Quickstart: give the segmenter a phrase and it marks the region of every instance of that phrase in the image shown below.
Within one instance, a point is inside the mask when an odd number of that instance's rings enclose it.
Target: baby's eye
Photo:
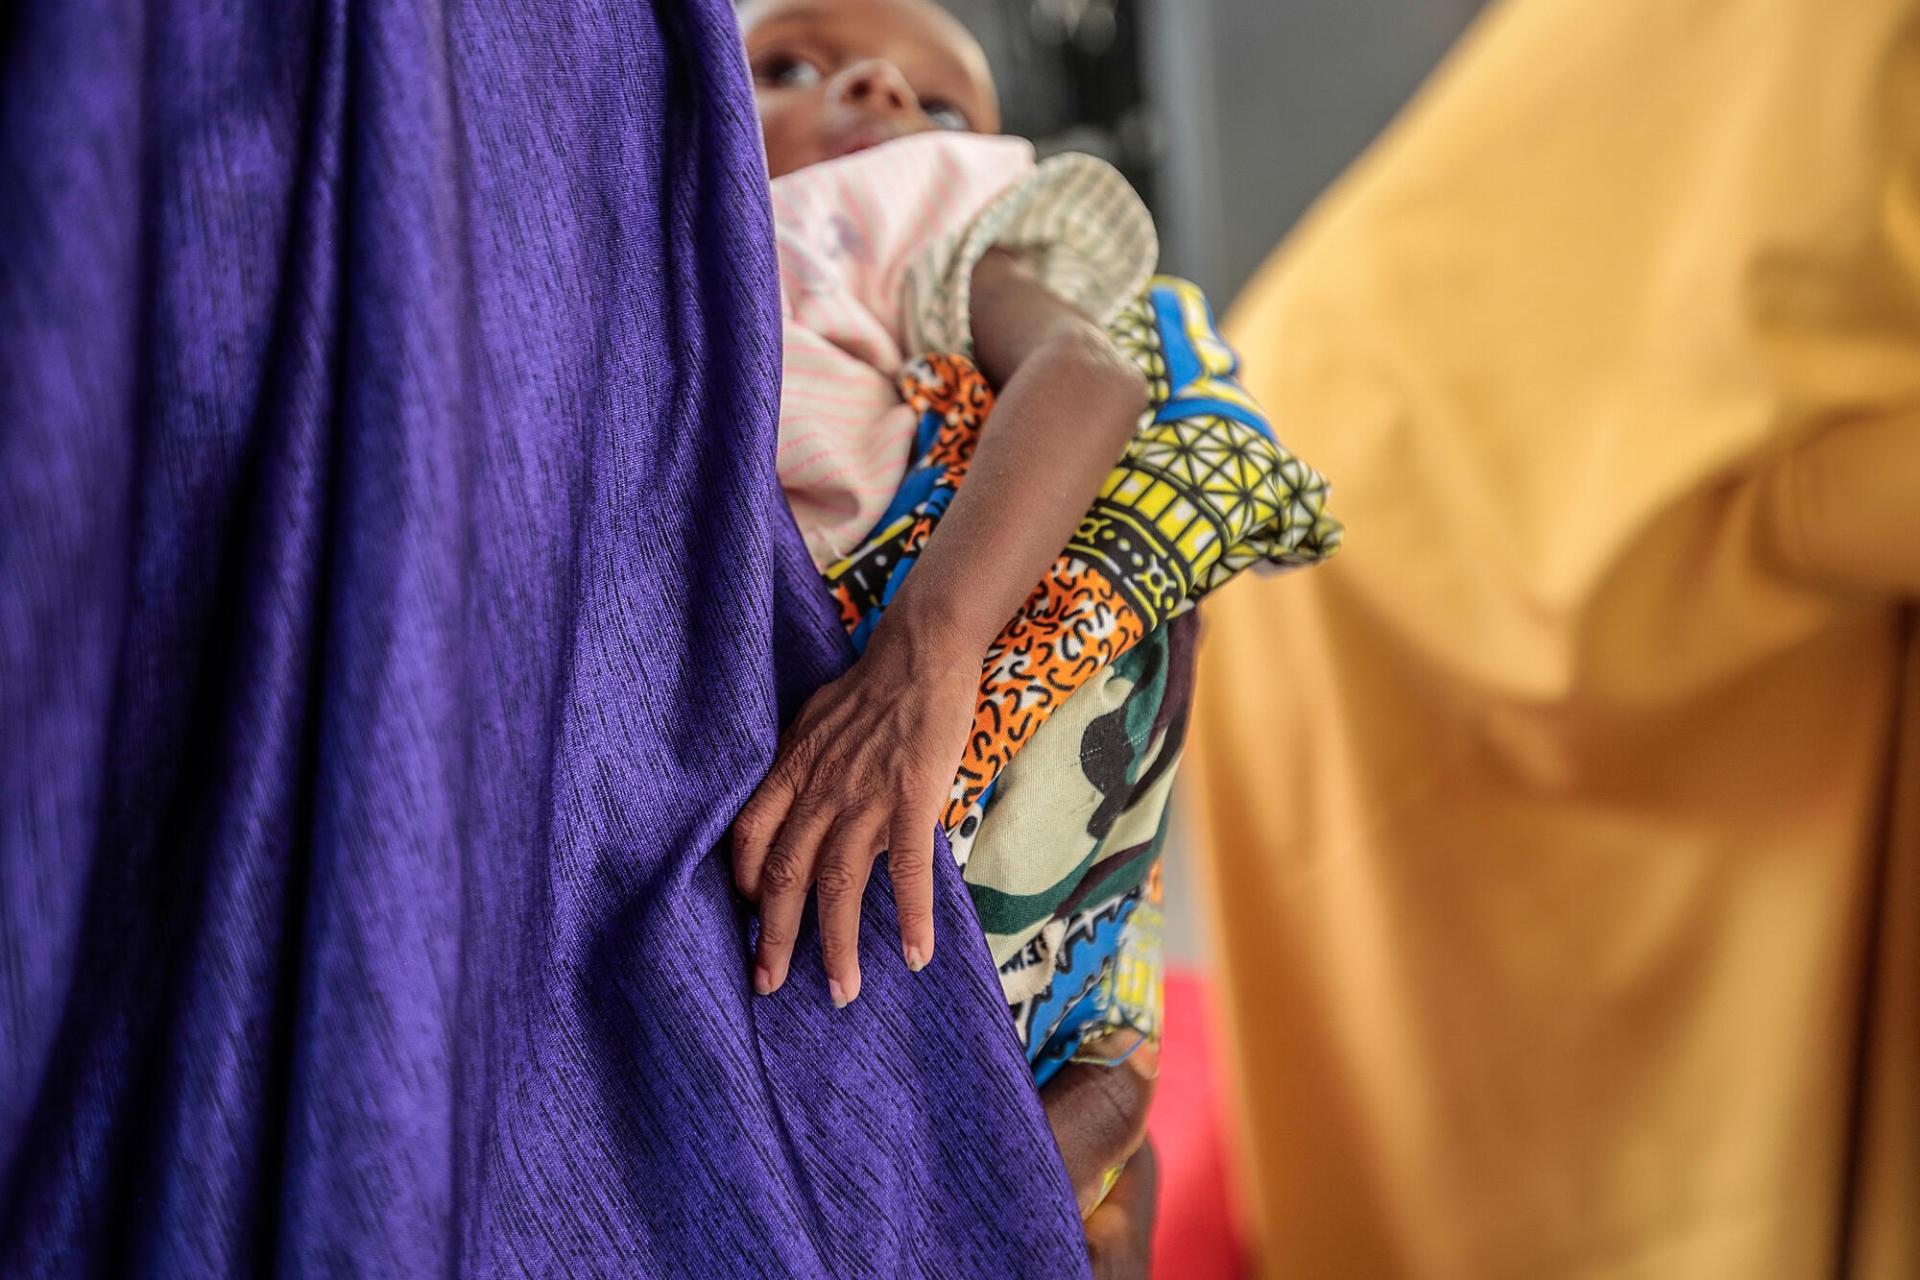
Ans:
[[[965,131],[971,128],[968,119],[960,109],[938,99],[923,100],[922,106],[924,114],[938,127],[946,130]]]
[[[821,82],[821,72],[810,62],[797,56],[780,54],[772,56],[764,60],[756,70],[756,78],[759,83],[772,87],[787,88],[800,88],[813,86]]]

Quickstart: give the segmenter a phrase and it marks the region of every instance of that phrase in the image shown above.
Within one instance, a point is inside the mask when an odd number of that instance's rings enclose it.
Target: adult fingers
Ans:
[[[1157,1156],[1151,1143],[1143,1144],[1129,1160],[1108,1196],[1084,1222],[1095,1280],[1147,1280],[1151,1270],[1152,1241],[1158,1186]]]
[[[754,989],[764,996],[777,990],[786,980],[806,898],[814,876],[820,845],[832,827],[833,813],[796,804],[774,839],[759,876],[760,933],[754,977]]]
[[[739,891],[750,900],[759,900],[764,867],[797,793],[797,782],[801,774],[797,766],[799,757],[791,745],[784,745],[777,754],[772,767],[735,818],[731,833],[731,850],[734,879]]]
[[[842,817],[827,840],[816,873],[822,957],[829,982],[829,991],[835,1007],[843,1007],[858,997],[861,983],[858,942],[862,901],[873,863],[880,846],[885,824],[885,812],[864,811]]]
[[[932,959],[935,942],[933,896],[934,823],[926,807],[904,805],[891,824],[887,859],[896,902],[903,955],[909,969],[918,972]]]
[[[1041,1099],[1063,1161],[1084,1213],[1098,1200],[1107,1172],[1133,1154],[1144,1140],[1147,1115],[1153,1091],[1153,1082],[1123,1065],[1108,1066],[1074,1062],[1063,1067],[1041,1091]]]

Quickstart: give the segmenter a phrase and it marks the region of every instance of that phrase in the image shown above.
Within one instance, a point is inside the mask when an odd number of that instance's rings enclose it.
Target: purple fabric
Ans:
[[[727,0],[18,0],[0,10],[0,1168],[0,1275],[1077,1275],[1087,1269],[1078,1219],[958,875],[941,863],[939,958],[918,977],[901,964],[884,882],[868,900],[864,997],[836,1014],[811,951],[777,998],[748,994],[745,921],[716,842],[771,755],[779,718],[847,661],[846,641],[785,511],[773,474],[779,328],[765,178]]]

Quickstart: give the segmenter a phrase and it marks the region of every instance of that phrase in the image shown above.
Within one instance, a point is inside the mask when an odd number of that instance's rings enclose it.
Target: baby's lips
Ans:
[[[875,123],[865,123],[844,131],[831,141],[827,149],[828,159],[835,159],[877,147],[903,136],[900,130],[889,126]]]

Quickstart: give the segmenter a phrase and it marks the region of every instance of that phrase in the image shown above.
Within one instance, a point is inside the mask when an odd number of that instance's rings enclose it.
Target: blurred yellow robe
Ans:
[[[1189,794],[1210,859],[1265,1274],[1310,1277],[1641,1277],[1680,1280],[1920,1277],[1920,525],[1920,5],[1910,0],[1516,0],[1487,14],[1416,102],[1252,286],[1227,329],[1279,430],[1330,476],[1349,542],[1331,567],[1226,591],[1210,606]]]

